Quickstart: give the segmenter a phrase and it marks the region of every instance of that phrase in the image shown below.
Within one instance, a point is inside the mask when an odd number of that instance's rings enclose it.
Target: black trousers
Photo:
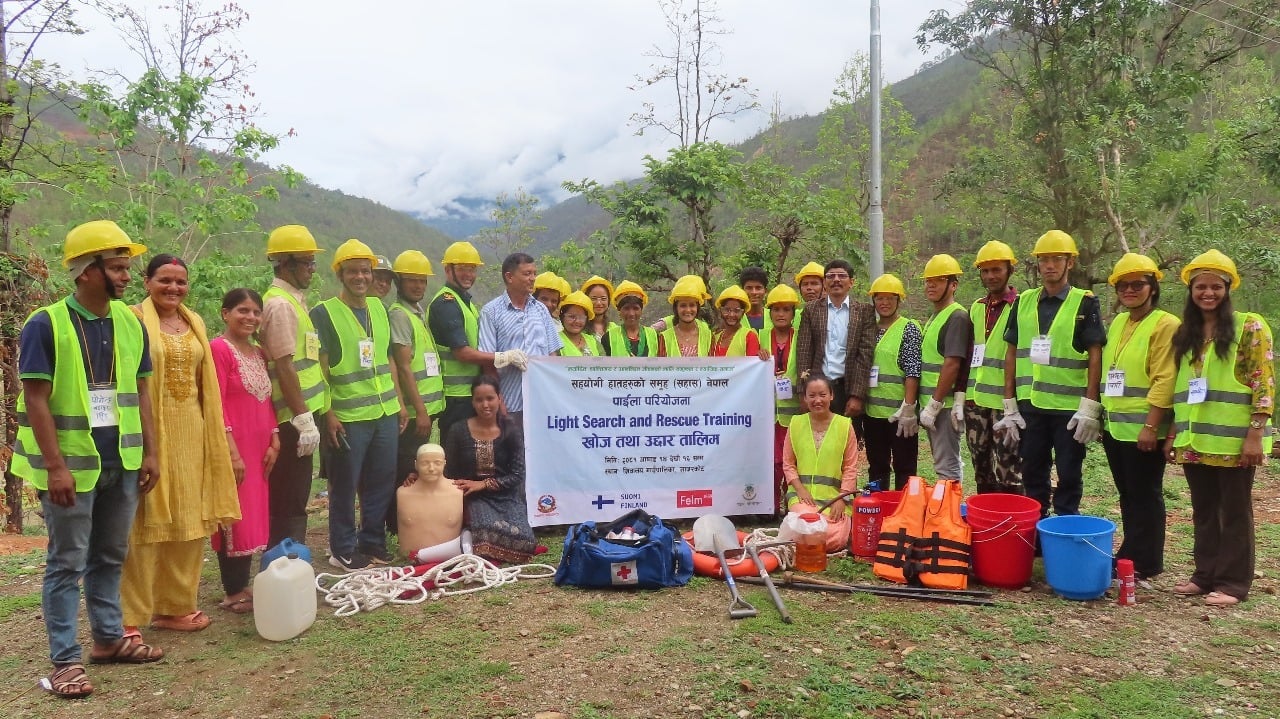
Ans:
[[[890,489],[889,482],[891,470],[894,480],[893,489],[903,489],[909,477],[918,474],[919,434],[904,438],[897,436],[897,424],[884,419],[865,416],[861,420],[866,455],[869,465],[868,480],[878,483],[880,489]]]
[[[1109,467],[1119,495],[1123,540],[1116,554],[1116,559],[1131,559],[1138,578],[1148,578],[1161,574],[1164,569],[1164,547],[1166,535],[1166,510],[1162,490],[1166,459],[1159,445],[1153,451],[1140,451],[1135,442],[1117,440],[1108,433],[1103,433],[1102,440]]]
[[[1195,570],[1190,580],[1203,589],[1216,591],[1233,596],[1243,601],[1247,598],[1254,577],[1255,563],[1255,534],[1252,493],[1256,467],[1219,467],[1197,464],[1184,464],[1183,469],[1189,486],[1192,504],[1194,533],[1193,554]]]
[[[1051,511],[1057,515],[1079,515],[1079,505],[1083,492],[1082,468],[1086,448],[1075,440],[1071,431],[1066,429],[1072,415],[1029,411],[1021,414],[1027,424],[1021,435],[1020,452],[1023,462],[1023,479],[1027,496],[1040,501],[1042,517],[1047,517]],[[1051,487],[1050,470],[1056,465],[1059,480],[1056,489]]]
[[[250,572],[253,560],[253,555],[237,556],[228,556],[223,551],[217,553],[221,580],[225,594],[229,596],[239,593],[249,587],[250,581]]]
[[[268,479],[268,491],[269,531],[268,548],[273,547],[286,538],[305,544],[306,540],[307,520],[306,508],[310,498],[315,454],[302,457],[297,457],[298,432],[289,421],[279,424],[280,453]]]

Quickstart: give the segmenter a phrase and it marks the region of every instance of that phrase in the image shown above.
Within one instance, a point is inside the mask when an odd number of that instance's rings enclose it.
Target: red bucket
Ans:
[[[1038,501],[1019,495],[996,493],[971,495],[967,500],[967,520],[972,529],[972,553],[974,573],[978,581],[985,585],[1002,588],[1018,589],[1026,585],[1032,573],[1037,522],[1041,513]]]
[[[882,519],[891,516],[896,510],[901,501],[904,491],[902,490],[885,490],[877,493],[881,503],[881,513],[880,515]]]

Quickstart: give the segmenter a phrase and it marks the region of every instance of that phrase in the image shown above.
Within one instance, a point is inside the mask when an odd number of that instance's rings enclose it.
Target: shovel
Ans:
[[[713,551],[721,563],[722,570],[731,593],[732,600],[729,606],[730,619],[738,619],[756,616],[758,611],[742,598],[738,590],[736,582],[725,556],[725,549],[741,549],[737,532],[731,521],[725,517],[717,515],[706,515],[696,520],[693,529],[695,550],[700,552]]]

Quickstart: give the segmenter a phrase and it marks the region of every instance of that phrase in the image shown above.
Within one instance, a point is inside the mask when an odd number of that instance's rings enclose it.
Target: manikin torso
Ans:
[[[397,490],[397,509],[399,544],[406,551],[413,551],[455,540],[461,535],[463,518],[463,493],[442,475],[445,462],[444,450],[437,445],[425,445],[418,453],[416,464],[417,482]]]

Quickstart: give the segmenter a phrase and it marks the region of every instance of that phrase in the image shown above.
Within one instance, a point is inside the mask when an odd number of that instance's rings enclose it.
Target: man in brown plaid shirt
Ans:
[[[853,283],[851,266],[846,260],[832,260],[824,268],[824,286],[827,296],[807,303],[797,333],[797,368],[801,381],[812,375],[823,375],[832,380],[834,397],[832,409],[853,418],[862,416],[868,392],[873,354],[876,343],[876,315],[872,304],[853,301],[849,295]]]

